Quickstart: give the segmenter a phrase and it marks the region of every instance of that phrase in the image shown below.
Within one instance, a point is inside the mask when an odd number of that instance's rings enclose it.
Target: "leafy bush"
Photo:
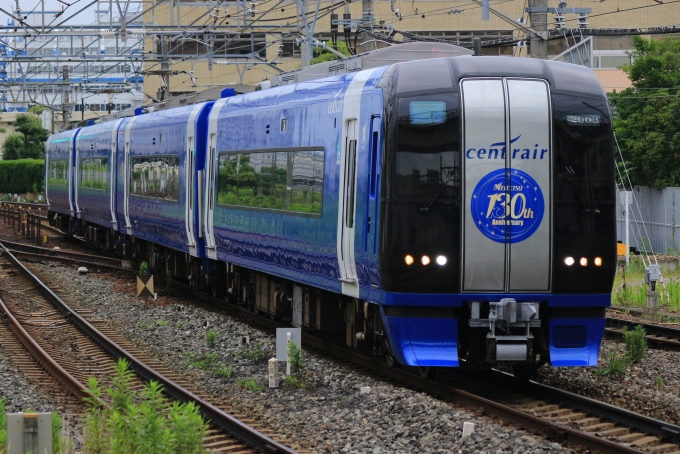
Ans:
[[[637,325],[632,331],[625,327],[623,329],[623,334],[627,358],[633,363],[638,363],[644,358],[647,348],[645,336],[646,334],[644,327]]]
[[[162,386],[155,382],[149,382],[139,394],[132,387],[132,375],[125,360],[119,360],[111,388],[103,389],[95,378],[89,378],[89,393],[91,397],[86,399],[86,405],[84,438],[85,452],[107,454],[147,453],[160,454],[204,454],[203,441],[207,427],[197,407],[192,403],[184,404],[177,402],[170,404],[162,394]],[[101,398],[106,394],[112,399],[105,405]]]
[[[291,374],[299,378],[305,366],[304,360],[302,356],[302,350],[292,340],[288,342],[288,360],[291,365]]]
[[[6,436],[7,438],[6,429],[6,421],[5,404],[5,400],[2,398],[0,398],[0,453],[4,454],[6,451]]]
[[[237,383],[239,387],[248,389],[254,391],[264,391],[264,386],[257,383],[255,379],[248,379],[250,380],[243,379],[239,379]]]
[[[33,191],[36,188],[38,192],[43,192],[44,184],[44,161],[35,159],[21,159],[8,161],[6,160],[0,161],[0,192],[15,193],[19,194]]]
[[[145,261],[143,261],[139,266],[139,275],[141,276],[150,274],[149,273],[149,267],[147,262]]]

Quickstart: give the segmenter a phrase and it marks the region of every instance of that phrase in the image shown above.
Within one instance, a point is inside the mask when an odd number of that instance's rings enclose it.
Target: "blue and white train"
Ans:
[[[53,135],[46,146],[46,193],[50,220],[64,230],[196,285],[206,287],[231,301],[311,329],[344,333],[347,345],[386,356],[389,362],[421,367],[502,364],[531,368],[547,362],[555,367],[596,365],[616,266],[614,163],[610,112],[605,94],[593,72],[580,66],[532,59],[463,56],[405,62],[102,123]]]

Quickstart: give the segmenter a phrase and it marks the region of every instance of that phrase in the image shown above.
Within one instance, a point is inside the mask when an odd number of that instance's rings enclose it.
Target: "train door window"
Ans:
[[[154,156],[152,157],[132,157],[130,163],[130,194],[133,196],[147,197],[172,201],[179,201],[179,156]]]
[[[347,228],[354,228],[354,212],[356,177],[356,156],[357,140],[355,139],[349,141],[349,145],[347,151],[348,154],[345,169],[346,174],[345,179],[347,183],[346,188],[346,198],[345,202],[346,212],[345,218]]]
[[[67,186],[68,179],[67,170],[67,159],[58,159],[54,160],[49,160],[49,170],[48,185]]]
[[[107,188],[107,180],[108,158],[85,158],[87,159],[82,159],[80,169],[80,188],[105,191]]]

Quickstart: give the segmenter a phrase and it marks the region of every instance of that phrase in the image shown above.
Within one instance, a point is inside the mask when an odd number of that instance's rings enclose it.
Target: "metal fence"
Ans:
[[[636,186],[633,191],[634,197],[631,202],[630,211],[630,244],[638,250],[643,250],[643,242],[648,242],[655,253],[667,253],[671,252],[675,254],[680,250],[680,188],[676,187],[665,188],[661,190],[643,186]],[[621,197],[617,197],[617,240],[625,243],[625,207]]]

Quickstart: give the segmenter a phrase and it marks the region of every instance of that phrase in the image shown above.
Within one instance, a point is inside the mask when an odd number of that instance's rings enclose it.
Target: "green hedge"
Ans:
[[[18,160],[0,161],[0,193],[12,193],[21,194],[34,191],[43,192],[44,184],[44,161],[40,159],[22,159]]]

